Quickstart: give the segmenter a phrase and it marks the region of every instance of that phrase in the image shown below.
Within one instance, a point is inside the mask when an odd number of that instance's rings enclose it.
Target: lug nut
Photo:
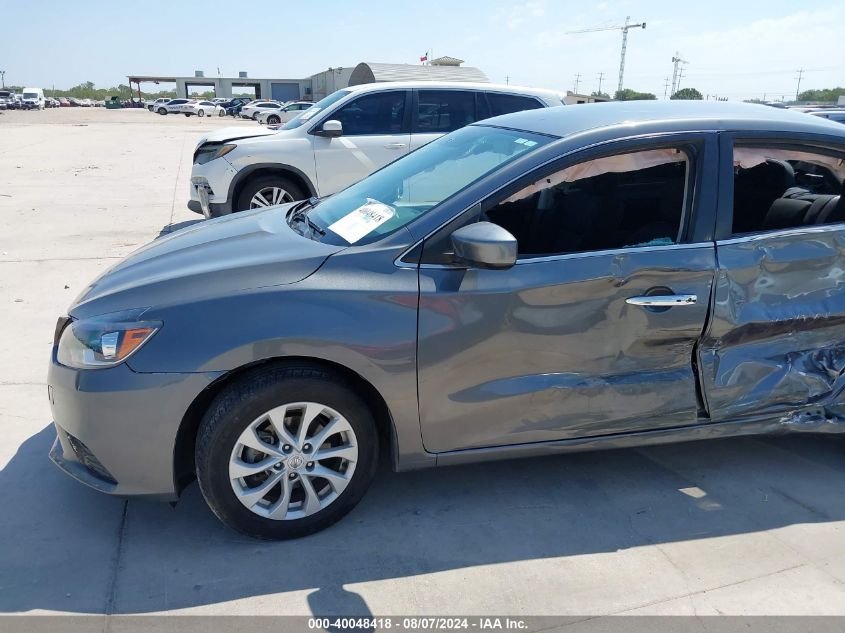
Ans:
[[[281,462],[277,462],[279,463],[274,464],[273,469],[277,471],[281,470],[283,467],[283,463]]]
[[[307,443],[303,446],[303,451],[308,452],[311,450],[311,445]]]
[[[283,452],[287,452],[285,453],[291,452],[292,448],[289,444],[285,444],[282,448]]]
[[[306,468],[311,469],[313,469],[314,465],[314,463],[313,462],[309,462],[306,464]]]
[[[295,480],[297,477],[297,473],[295,472],[291,472],[293,473],[290,473],[289,477],[291,480]]]

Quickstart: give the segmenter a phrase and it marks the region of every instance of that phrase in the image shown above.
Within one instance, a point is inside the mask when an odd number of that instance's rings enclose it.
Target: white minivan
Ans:
[[[418,81],[377,83],[353,86],[336,91],[307,109],[278,129],[224,128],[201,138],[194,151],[188,208],[209,217],[335,193],[415,149],[447,133],[479,120],[522,110],[562,106],[564,94],[555,91],[480,83]]]
[[[45,98],[43,90],[44,89],[28,87],[24,89],[22,96],[22,107],[25,109],[36,109],[40,110],[45,108]]]

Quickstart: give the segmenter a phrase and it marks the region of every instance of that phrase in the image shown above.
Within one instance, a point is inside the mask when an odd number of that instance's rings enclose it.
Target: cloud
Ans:
[[[493,12],[493,21],[502,24],[510,30],[515,30],[530,19],[542,17],[546,14],[544,2],[529,1],[504,8],[502,6]]]

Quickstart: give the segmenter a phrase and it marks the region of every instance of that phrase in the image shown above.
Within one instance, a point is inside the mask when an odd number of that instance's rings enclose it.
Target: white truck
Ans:
[[[40,110],[45,108],[45,99],[43,89],[39,88],[28,87],[24,89],[22,96],[22,107],[25,109],[35,109]]]

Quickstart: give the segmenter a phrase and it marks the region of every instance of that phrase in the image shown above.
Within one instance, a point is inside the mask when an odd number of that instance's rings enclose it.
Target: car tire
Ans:
[[[267,123],[268,125],[272,125],[279,124],[280,122],[280,117],[276,115],[269,115],[267,119]]]
[[[256,177],[248,181],[241,190],[237,198],[233,211],[248,210],[252,208],[257,208],[265,205],[252,206],[253,199],[261,190],[279,188],[288,194],[285,198],[284,202],[278,202],[280,203],[302,200],[307,197],[307,193],[301,190],[301,188],[291,181],[283,176],[279,175],[266,175]]]
[[[223,117],[226,115],[226,111],[222,109],[218,111],[218,115],[219,117]]]
[[[252,116],[251,118],[256,121],[258,120],[258,115],[261,113],[258,111],[256,111]]]
[[[158,114],[162,115],[166,115],[167,114],[167,110],[163,107],[158,109]]]
[[[342,377],[317,366],[300,362],[252,371],[227,387],[216,397],[200,423],[195,450],[197,478],[201,492],[211,510],[224,524],[241,533],[261,539],[282,540],[301,537],[327,528],[350,512],[366,492],[375,474],[379,450],[378,435],[373,415],[365,402]],[[339,457],[318,459],[319,454],[330,450],[349,456],[352,461]],[[310,446],[307,441],[313,437],[321,446]],[[267,454],[243,442],[271,451]],[[303,423],[307,424],[305,435],[299,432]],[[278,432],[279,424],[287,437]],[[266,468],[252,466],[264,463]],[[320,435],[328,427],[328,435]]]
[[[191,116],[191,113],[184,113],[184,116],[188,118]]]
[[[203,117],[205,116],[205,112],[203,109],[199,109],[197,113],[198,117]]]

